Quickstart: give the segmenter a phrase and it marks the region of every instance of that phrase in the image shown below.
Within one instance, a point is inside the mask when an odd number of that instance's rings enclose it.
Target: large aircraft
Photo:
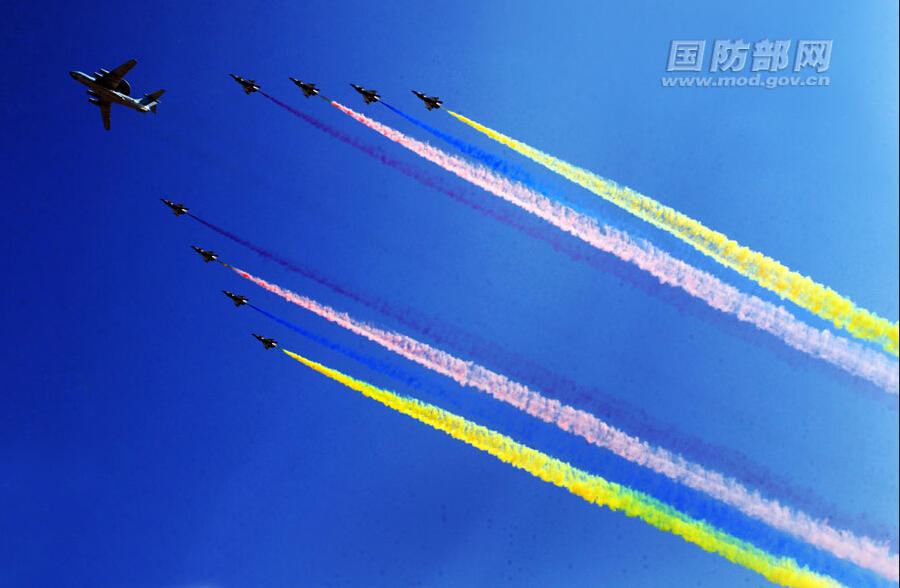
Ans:
[[[221,291],[234,303],[237,308],[249,302],[248,298],[242,295],[238,295],[226,290]]]
[[[233,73],[230,73],[231,78],[241,85],[246,94],[250,94],[256,92],[260,90],[260,86],[253,80],[246,79]]]
[[[319,90],[314,83],[307,83],[297,79],[293,77],[288,77],[297,87],[301,89],[304,94],[307,98],[312,96],[319,95]]]
[[[362,87],[355,84],[349,84],[361,95],[362,95],[366,104],[370,104],[379,101],[380,97],[376,90],[372,90],[366,89]]]
[[[441,107],[442,103],[441,99],[435,96],[428,96],[425,94],[414,90],[411,92],[424,102],[427,109],[430,110]]]
[[[264,337],[255,333],[251,334],[263,345],[266,350],[271,349],[277,347],[277,342],[273,339]]]
[[[180,216],[187,213],[189,209],[185,205],[181,203],[175,203],[172,201],[167,199],[161,198],[160,200],[167,206],[171,209],[176,216]]]
[[[213,261],[218,261],[218,255],[214,252],[210,250],[205,250],[197,246],[193,245],[190,247],[196,252],[203,258],[206,263]]]
[[[123,77],[137,64],[136,60],[132,59],[110,71],[102,68],[92,76],[79,71],[70,71],[70,76],[80,83],[88,87],[89,102],[99,107],[105,129],[110,130],[110,120],[111,104],[117,103],[140,112],[156,112],[160,97],[165,90],[159,90],[150,94],[146,94],[140,99],[135,99],[130,97],[131,86]]]

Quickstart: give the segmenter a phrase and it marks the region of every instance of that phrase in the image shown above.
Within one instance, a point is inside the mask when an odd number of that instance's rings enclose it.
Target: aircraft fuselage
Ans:
[[[119,104],[132,109],[142,112],[151,112],[150,106],[143,104],[139,101],[119,92],[110,89],[98,83],[94,77],[79,71],[71,71],[70,74],[73,79],[86,86],[101,100]]]

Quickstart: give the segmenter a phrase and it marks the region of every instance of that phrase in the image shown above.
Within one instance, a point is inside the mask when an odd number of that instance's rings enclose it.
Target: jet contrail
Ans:
[[[760,310],[757,306],[762,301],[756,297],[746,296],[729,286],[723,286],[734,291],[729,308],[722,308],[724,296],[706,293],[706,298],[677,282],[662,276],[638,262],[624,257],[615,251],[630,248],[613,245],[599,246],[544,215],[536,213],[519,202],[485,188],[489,191],[564,230],[603,251],[635,264],[655,277],[663,284],[674,285],[707,302],[711,307],[729,314],[736,314],[741,321],[747,322],[784,340],[790,347],[827,362],[853,375],[867,380],[895,394],[900,390],[900,375],[897,364],[880,355],[842,338],[835,338],[826,330],[817,330],[797,320],[782,308],[769,305]],[[305,122],[393,168],[403,174],[460,202],[545,242],[576,259],[578,255],[565,245],[565,241],[555,240],[517,222],[507,215],[487,208],[451,189],[414,167],[392,158],[384,152],[345,134],[261,91],[263,96]],[[782,327],[783,333],[777,334],[778,322],[765,317],[773,312],[786,314],[785,320],[793,330]],[[386,104],[384,105],[440,137],[444,134]],[[643,240],[625,244],[645,248],[652,257],[658,254],[668,257]],[[627,233],[604,226],[603,230],[618,234],[626,241],[633,241]],[[567,213],[591,219],[563,206],[563,217]],[[695,270],[701,278],[711,278],[710,274]],[[536,198],[553,202],[539,194],[535,194]],[[447,140],[454,144],[454,138],[448,135]],[[498,169],[511,170],[496,164]],[[477,157],[477,153],[464,150]],[[678,264],[686,265],[677,260],[673,260]]]
[[[202,225],[230,240],[252,251],[261,257],[271,261],[292,272],[302,276],[319,284],[338,294],[393,318],[400,320],[405,324],[418,330],[427,328],[423,321],[414,317],[409,313],[397,313],[383,301],[376,298],[364,297],[343,285],[333,281],[309,267],[282,257],[270,251],[192,213],[188,212],[186,215]]]
[[[316,334],[250,303],[246,305],[275,322],[326,348],[340,353],[369,368],[387,375],[413,388],[420,389],[422,384],[417,378],[393,366],[368,357],[344,346],[331,341],[324,337]]]
[[[604,422],[593,415],[546,397],[528,387],[473,362],[464,360],[403,334],[382,329],[260,278],[236,267],[229,266],[235,273],[276,295],[428,369],[452,379],[459,384],[479,390],[540,420],[554,425],[635,464],[642,466],[737,509],[744,514],[834,555],[893,580],[897,580],[900,557],[890,553],[888,546],[866,537],[858,537],[849,531],[836,529],[801,512],[796,512],[772,499],[765,498],[733,479],[706,469],[662,448],[655,447]]]
[[[517,372],[523,377],[539,382],[556,397],[567,397],[582,405],[588,404],[607,415],[605,419],[618,422],[643,437],[664,441],[679,452],[694,455],[694,461],[714,462],[759,488],[765,488],[770,494],[790,497],[794,504],[836,517],[832,505],[825,504],[814,496],[811,490],[793,487],[788,484],[773,481],[774,474],[751,462],[741,454],[733,454],[724,448],[707,445],[695,439],[687,438],[676,428],[657,424],[641,410],[618,398],[593,387],[584,389],[571,379],[553,373],[508,350],[441,323],[434,317],[423,315],[409,308],[399,308],[381,299],[363,295],[322,275],[311,268],[282,257],[255,244],[192,213],[186,214],[202,225],[290,271],[309,279],[337,294],[373,310],[423,335],[441,343],[463,349],[467,356],[487,358]],[[839,516],[846,526],[858,525],[859,521],[850,521],[847,517]],[[879,529],[872,532],[890,536],[892,530]]]
[[[518,181],[530,186],[537,188],[535,181],[527,172],[514,164],[481,149],[448,133],[443,132],[381,100],[381,104],[408,121],[453,146],[465,154],[474,158],[493,171],[504,175],[511,179]]]
[[[721,233],[708,228],[699,222],[651,198],[547,154],[449,110],[450,115],[480,132],[661,229],[679,238],[711,258],[818,316],[849,332],[855,337],[876,343],[886,351],[897,356],[900,324],[894,323],[856,305],[849,299],[803,275],[790,269],[776,260],[740,244]]]
[[[607,419],[620,423],[645,437],[665,442],[678,451],[692,455],[695,461],[714,463],[748,481],[774,495],[790,497],[793,503],[835,517],[833,507],[818,501],[809,489],[799,489],[773,479],[774,473],[767,472],[740,455],[730,455],[723,448],[707,446],[695,439],[686,439],[675,430],[649,422],[642,411],[594,388],[583,389],[570,379],[548,372],[544,368],[501,348],[439,323],[436,317],[421,316],[407,308],[398,308],[382,301],[351,294],[353,300],[376,310],[400,323],[443,343],[465,348],[469,356],[489,357],[530,380],[542,382],[545,389],[553,390],[557,397],[566,396],[605,414]],[[630,264],[620,265],[605,257],[605,251],[594,249],[596,255],[587,255],[561,233],[555,233],[550,225],[525,224],[501,209],[490,208],[439,181],[439,177],[425,173],[419,168],[393,158],[383,151],[353,136],[337,130],[318,119],[262,92],[266,98],[302,121],[426,186],[548,244],[577,261],[584,261],[598,269],[632,281],[636,279],[636,272],[623,272]],[[348,295],[347,290],[319,276],[312,275],[310,270],[239,239],[226,231],[224,235],[293,271],[315,280],[336,292]],[[484,151],[463,150],[475,158],[491,156]],[[402,115],[429,132],[435,130],[416,119]],[[891,535],[894,530],[878,528],[870,531],[879,535]],[[861,523],[841,517],[844,526],[857,526]],[[453,137],[436,130],[436,136],[446,140]],[[510,168],[501,168],[507,175],[516,173]],[[657,287],[667,289],[667,284],[656,281]],[[527,173],[522,171],[521,179],[527,183]],[[661,289],[653,289],[656,296],[666,291]],[[888,376],[888,386],[898,378]],[[646,289],[648,285],[635,281],[636,285]],[[652,274],[646,272],[647,280],[653,280]],[[318,95],[327,102],[332,102],[326,96]],[[877,362],[885,362],[886,358],[878,357]],[[888,371],[896,374],[896,369],[889,367]],[[816,356],[810,355],[810,360],[815,362]],[[457,142],[450,143],[462,148]]]
[[[854,375],[870,381],[895,396],[900,388],[900,374],[897,363],[857,343],[805,324],[783,308],[742,292],[710,274],[673,257],[644,240],[636,240],[626,233],[606,225],[599,225],[596,220],[550,199],[521,184],[506,179],[477,164],[473,164],[406,135],[333,101],[333,106],[364,125],[463,179],[537,216],[594,247],[634,264],[656,277],[660,282],[678,287],[716,309],[735,316],[781,339],[793,348],[830,363]]]
[[[544,241],[556,250],[564,252],[574,259],[582,258],[567,245],[565,241],[521,223],[508,214],[485,206],[462,193],[446,185],[441,179],[403,161],[394,158],[382,150],[361,141],[328,125],[317,118],[296,109],[261,90],[258,92],[272,102],[301,120],[339,141],[350,146],[425,186],[434,189],[456,201],[508,225],[530,236]],[[498,170],[507,175],[517,175],[525,180],[528,176],[526,172],[515,168],[509,164],[490,159],[491,155],[479,150],[473,146],[469,146],[472,154],[479,152],[485,162],[493,161]],[[442,133],[403,113],[401,115],[441,136]],[[465,151],[464,143],[458,141],[454,144]],[[456,141],[453,137],[446,135],[448,141]],[[332,102],[323,97],[328,103]],[[394,110],[391,106],[385,105]]]
[[[696,520],[644,494],[575,468],[561,461],[519,443],[510,438],[435,406],[376,387],[282,348],[285,354],[315,371],[400,413],[411,417],[489,454],[544,481],[563,488],[591,503],[638,518],[657,529],[673,534],[706,550],[764,576],[768,580],[781,585],[807,587],[840,586],[834,579],[816,573],[788,558],[774,556],[715,528],[702,521]]]

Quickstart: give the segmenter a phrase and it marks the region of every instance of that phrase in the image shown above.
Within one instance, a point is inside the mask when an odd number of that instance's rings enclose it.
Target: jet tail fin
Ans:
[[[146,106],[149,106],[151,111],[156,114],[156,109],[160,98],[166,90],[161,90],[145,95],[140,101],[140,103]]]

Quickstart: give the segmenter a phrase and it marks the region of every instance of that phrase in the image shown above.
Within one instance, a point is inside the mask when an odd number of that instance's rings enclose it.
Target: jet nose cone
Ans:
[[[78,79],[78,72],[74,70],[73,70],[69,72],[69,75],[74,79]]]

